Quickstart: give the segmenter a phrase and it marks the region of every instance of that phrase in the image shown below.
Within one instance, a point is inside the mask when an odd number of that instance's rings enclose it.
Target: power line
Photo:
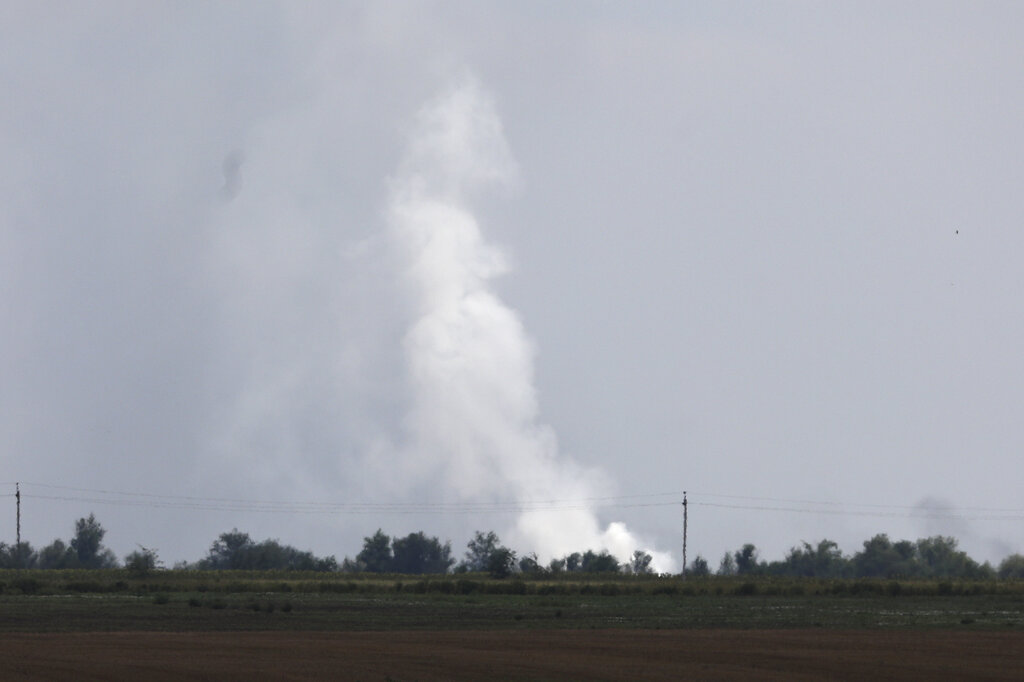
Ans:
[[[705,497],[771,502],[776,502],[788,504],[803,504],[838,507],[858,507],[884,509],[894,509],[917,510],[925,509],[948,510],[946,506],[927,505],[888,504],[870,503],[851,503],[836,501],[819,501],[798,499],[705,493],[697,493],[695,494]],[[967,511],[1019,513],[1024,514],[1024,508],[997,508],[973,506],[969,507],[957,507],[956,509]]]
[[[572,511],[586,511],[594,509],[592,505],[579,504],[541,505],[512,504],[470,505],[393,504],[381,503],[353,504],[338,505],[326,503],[262,503],[254,502],[240,503],[208,501],[193,502],[137,499],[115,499],[99,497],[44,495],[22,495],[27,498],[59,501],[82,502],[91,504],[205,511],[223,511],[267,513],[339,515],[400,514],[436,514],[445,515],[468,514],[494,514]],[[613,503],[601,505],[602,508],[627,508],[673,506],[675,502],[656,503]]]
[[[678,496],[679,492],[648,493],[629,495],[580,497],[556,499],[521,500],[498,502],[361,502],[348,503],[328,502],[303,502],[190,496],[84,488],[49,484],[22,482],[22,485],[77,492],[128,497],[151,498],[174,501],[185,501],[201,503],[230,503],[259,505],[310,506],[339,508],[354,507],[419,508],[488,509],[497,507],[524,508],[541,508],[568,504],[579,505],[590,502],[601,502],[600,506],[621,506],[609,502],[659,497]],[[658,503],[646,503],[652,506],[675,504],[674,500],[670,502]],[[49,499],[73,499],[52,497]],[[45,497],[40,494],[33,497]]]
[[[275,514],[362,515],[378,514],[399,515],[425,514],[438,515],[500,514],[584,511],[675,506],[688,493],[680,491],[557,499],[439,502],[405,502],[383,501],[327,502],[208,497],[76,487],[42,483],[22,482],[20,486],[30,488],[30,492],[20,492],[24,498],[106,505],[202,511],[245,512]],[[916,518],[973,521],[1024,521],[1024,509],[980,507],[976,506],[954,508],[945,506],[865,503],[852,504],[840,502],[695,492],[689,491],[689,504],[707,507],[764,512],[794,513],[830,516],[859,516],[893,518]],[[716,499],[774,503],[770,504],[741,504],[712,501]],[[73,494],[32,493],[31,488],[65,491]],[[0,495],[0,497],[15,497],[17,493]],[[675,498],[661,502],[656,498]]]
[[[906,508],[910,509],[920,509],[921,513],[905,512],[864,511],[835,509],[815,509],[792,507],[762,506],[752,505],[734,505],[709,502],[690,502],[700,506],[742,510],[767,511],[837,516],[859,516],[893,518],[914,518],[971,521],[1019,521],[1024,520],[1024,511],[1011,514],[989,515],[967,515],[951,513],[949,509]]]

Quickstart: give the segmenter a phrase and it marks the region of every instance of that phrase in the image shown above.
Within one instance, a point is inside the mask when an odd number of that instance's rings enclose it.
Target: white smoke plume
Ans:
[[[493,103],[473,79],[467,79],[420,111],[407,155],[391,187],[390,232],[406,273],[408,290],[414,302],[413,323],[404,341],[413,394],[408,426],[413,469],[440,469],[447,486],[462,500],[512,502],[522,508],[513,528],[508,529],[510,544],[535,551],[542,560],[585,549],[606,550],[624,561],[638,548],[651,552],[655,571],[673,570],[670,554],[649,550],[619,522],[602,529],[593,509],[593,498],[610,494],[612,486],[600,472],[579,466],[559,452],[554,432],[540,421],[534,379],[534,350],[517,313],[499,299],[492,289],[492,280],[508,270],[502,251],[487,243],[467,203],[476,191],[488,185],[508,183],[517,171]],[[545,510],[543,502],[560,500]]]

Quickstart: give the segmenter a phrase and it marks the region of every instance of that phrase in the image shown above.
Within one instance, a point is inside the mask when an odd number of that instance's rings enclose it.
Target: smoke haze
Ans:
[[[1024,448],[1024,338],[1022,254],[1024,4],[906,2],[881,13],[875,5],[678,3],[218,2],[64,4],[0,2],[0,483],[0,496],[22,482],[22,535],[36,546],[70,535],[75,519],[95,512],[119,557],[145,544],[168,562],[201,557],[219,533],[235,528],[324,554],[353,555],[378,526],[392,536],[422,530],[461,549],[474,530],[494,530],[514,550],[550,554],[604,547],[621,556],[636,547],[670,549],[677,568],[682,515],[676,490],[690,491],[688,552],[711,560],[752,541],[771,560],[802,540],[835,539],[848,554],[877,532],[911,540],[923,533],[957,534],[972,557],[994,561],[1024,549],[1019,454]],[[361,513],[296,504],[382,503],[405,507]],[[0,542],[14,538],[14,501],[0,497]],[[98,494],[104,490],[176,496],[173,508],[148,497]],[[909,513],[920,500],[942,500],[932,519]],[[612,507],[616,494],[664,505]],[[260,505],[199,504],[224,499],[259,501]]]

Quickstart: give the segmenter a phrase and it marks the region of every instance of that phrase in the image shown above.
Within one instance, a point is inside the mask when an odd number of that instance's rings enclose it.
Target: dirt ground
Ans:
[[[0,680],[297,680],[320,679],[361,680],[566,680],[798,679],[917,680],[921,679],[1024,680],[1024,632],[775,630],[769,631],[715,630],[574,630],[528,631],[302,633],[162,633],[146,632],[42,634],[5,634],[0,641]]]

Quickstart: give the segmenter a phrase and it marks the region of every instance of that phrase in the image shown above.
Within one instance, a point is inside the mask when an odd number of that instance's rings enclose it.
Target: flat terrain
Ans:
[[[919,679],[1024,680],[1024,583],[1017,581],[772,580],[712,579],[683,582],[671,577],[563,576],[498,581],[484,576],[368,576],[344,574],[164,571],[141,576],[121,570],[103,571],[0,571],[0,680],[243,680],[259,679],[430,680],[483,680],[869,679],[876,680]]]
[[[281,593],[174,593],[151,595],[109,594],[80,594],[0,596],[0,632],[193,631],[306,631],[578,629],[893,629],[986,630],[1024,632],[1024,600],[1020,596],[928,597],[735,596],[597,595],[500,595]]]
[[[1024,635],[1015,632],[783,630],[603,630],[577,630],[337,632],[97,633],[9,634],[0,639],[0,677],[6,680],[172,680],[335,679],[358,680],[559,680],[798,679],[903,680],[929,679],[1024,680]]]

